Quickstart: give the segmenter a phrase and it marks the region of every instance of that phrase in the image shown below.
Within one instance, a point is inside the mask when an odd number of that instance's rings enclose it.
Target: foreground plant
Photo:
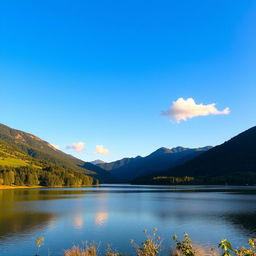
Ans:
[[[148,230],[144,230],[147,239],[140,244],[143,246],[139,246],[136,244],[134,245],[134,249],[135,247],[137,254],[135,255],[140,256],[155,256],[159,254],[161,246],[161,239],[159,235],[158,237],[156,233],[157,229],[158,228],[154,228],[152,234],[148,234],[147,231]],[[129,242],[134,243],[134,239]]]
[[[191,239],[189,237],[187,233],[185,233],[184,236],[184,240],[182,241],[178,240],[177,235],[174,235],[173,238],[174,242],[175,240],[176,246],[176,251],[172,253],[173,255],[176,254],[178,256],[195,256],[195,252],[191,243]]]
[[[175,234],[172,239],[174,240],[176,245],[174,250],[169,254],[172,256],[233,256],[256,256],[256,239],[251,239],[248,241],[249,247],[247,248],[243,246],[238,248],[234,249],[231,243],[226,239],[221,240],[218,246],[218,250],[214,248],[209,251],[202,247],[198,246],[192,244],[192,241],[189,237],[185,232],[183,240],[179,240]],[[141,245],[137,245],[133,240],[129,241],[132,243],[135,250],[134,256],[156,256],[160,254],[162,242],[160,236],[157,235],[157,228],[154,228],[152,232],[148,233],[145,229],[144,232],[146,235],[146,240],[141,243]],[[109,245],[105,252],[100,254],[99,249],[95,243],[90,244],[86,243],[84,247],[74,246],[68,250],[64,250],[64,256],[97,256],[101,255],[110,256],[124,256],[124,254],[114,251]],[[41,237],[36,240],[37,252],[35,256],[39,256],[39,250],[42,245],[44,241],[44,237]]]
[[[92,243],[90,246],[87,242],[84,248],[82,248],[78,246],[74,246],[69,250],[65,250],[64,255],[67,256],[97,256],[98,248],[97,248],[95,243]]]
[[[108,247],[106,251],[105,256],[126,256],[124,254],[114,251],[108,244]]]
[[[42,246],[44,241],[44,237],[40,237],[36,239],[37,252],[35,256],[39,256],[39,250],[41,246]]]
[[[250,239],[248,240],[249,248],[246,248],[243,246],[239,248],[235,249],[233,249],[232,245],[227,239],[223,239],[219,245],[218,247],[222,249],[222,256],[230,256],[234,255],[239,256],[256,256],[256,247],[255,242],[256,244],[256,239]]]

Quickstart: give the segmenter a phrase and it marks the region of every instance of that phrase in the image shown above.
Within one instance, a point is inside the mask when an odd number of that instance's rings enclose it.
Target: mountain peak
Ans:
[[[150,157],[155,157],[163,154],[172,153],[171,149],[164,147],[162,147],[153,152],[149,155],[147,156]]]
[[[89,162],[92,164],[96,165],[100,164],[104,164],[105,162],[103,160],[97,159],[96,160]]]
[[[176,153],[182,152],[186,150],[189,150],[189,148],[187,148],[180,146],[175,147],[170,149],[165,147],[162,147],[153,152],[148,156],[153,157],[154,157],[165,154]]]
[[[174,153],[183,152],[184,150],[188,150],[190,148],[186,148],[181,146],[176,146],[178,147],[175,147],[170,150],[172,152],[170,153]]]

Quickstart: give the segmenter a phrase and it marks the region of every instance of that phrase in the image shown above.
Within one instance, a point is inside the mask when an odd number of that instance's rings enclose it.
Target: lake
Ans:
[[[170,247],[173,234],[177,234],[181,239],[186,231],[195,243],[206,247],[216,246],[222,238],[227,238],[236,245],[244,245],[248,238],[256,237],[256,187],[210,186],[143,186],[121,185],[101,185],[96,187],[78,188],[31,189],[0,190],[0,256],[32,256],[36,253],[35,239],[42,236],[46,238],[44,245],[40,250],[40,255],[46,255],[56,256],[63,255],[63,250],[85,241],[94,242],[100,242],[99,247],[103,250],[109,244],[128,255],[132,255],[133,250],[129,240],[134,239],[138,244],[145,238],[144,229],[151,231],[154,227],[158,227],[158,233],[163,240],[163,248],[162,255],[166,255]]]

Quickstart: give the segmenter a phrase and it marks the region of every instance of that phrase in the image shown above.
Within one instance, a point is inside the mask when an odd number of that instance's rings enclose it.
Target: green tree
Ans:
[[[38,185],[39,183],[38,176],[34,173],[29,173],[27,177],[27,184],[33,186],[34,185]]]
[[[5,186],[6,185],[13,185],[15,181],[15,175],[14,171],[10,170],[11,171],[5,171],[3,177]]]

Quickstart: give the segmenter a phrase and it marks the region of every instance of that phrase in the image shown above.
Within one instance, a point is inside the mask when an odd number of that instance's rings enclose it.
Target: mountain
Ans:
[[[91,162],[84,162],[84,164],[80,167],[82,167],[88,170],[92,171],[97,174],[101,183],[116,183],[116,179],[107,171],[100,167],[100,166],[92,164]]]
[[[121,167],[131,163],[135,161],[135,162],[142,157],[138,156],[134,158],[124,158],[120,160],[115,161],[108,163],[101,163],[96,165],[98,166],[105,170],[109,171],[120,168]]]
[[[186,176],[193,177],[193,183],[204,184],[256,184],[256,126],[243,132],[222,144],[211,149],[197,157],[175,168],[170,168],[167,170],[158,174],[159,176],[166,177],[165,179],[158,179],[159,184],[165,182],[170,177],[182,177]],[[157,179],[155,178],[155,184]]]
[[[164,147],[162,147],[158,149],[149,155],[147,156],[150,157],[155,157],[166,154],[173,153],[177,153],[185,151],[190,148],[186,148],[179,146],[171,149]]]
[[[137,178],[157,172],[162,171],[168,168],[176,166],[185,162],[199,155],[211,147],[207,147],[194,149],[179,147],[174,148],[170,149],[162,147],[145,157],[141,157],[139,156],[135,158],[125,158],[121,160],[107,164],[103,164],[97,165],[102,168],[109,171],[114,178],[115,178],[117,182],[128,183]]]
[[[165,154],[173,153],[173,152],[172,150],[174,149],[171,149],[164,147],[162,147],[153,152],[149,155],[147,156],[150,157],[155,157]]]
[[[49,143],[43,140],[36,136],[19,130],[13,129],[5,125],[0,124],[0,166],[10,167],[8,168],[28,167],[38,169],[42,169],[47,166],[52,168],[70,171],[89,175],[100,180],[103,178],[110,177],[110,174],[99,167],[96,171],[95,168],[90,169],[90,167],[95,167],[88,165],[88,168],[85,168],[85,162],[59,150]]]
[[[89,162],[94,165],[104,164],[105,162],[99,159]]]
[[[49,143],[34,135],[0,124],[0,184],[33,185],[64,186],[96,184],[98,182],[111,183],[117,183],[158,184],[256,184],[256,126],[245,131],[220,145],[215,147],[192,148],[177,147],[170,149],[163,147],[158,149],[145,157],[138,156],[134,158],[124,158],[120,160],[108,163],[98,160],[91,162],[85,162],[61,151]]]

